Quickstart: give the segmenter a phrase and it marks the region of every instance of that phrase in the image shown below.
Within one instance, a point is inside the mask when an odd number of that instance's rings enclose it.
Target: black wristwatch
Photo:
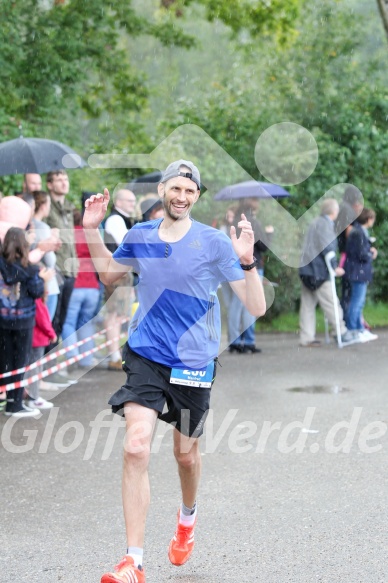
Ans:
[[[253,263],[249,264],[250,265],[245,265],[240,263],[241,268],[245,271],[249,271],[257,267],[257,261],[255,257]]]

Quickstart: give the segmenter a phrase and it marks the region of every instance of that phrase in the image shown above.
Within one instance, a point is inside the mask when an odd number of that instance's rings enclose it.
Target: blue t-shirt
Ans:
[[[128,344],[133,351],[150,360],[174,368],[204,369],[218,354],[221,329],[220,309],[216,290],[222,281],[233,281],[243,279],[244,275],[229,238],[221,232],[209,226],[193,221],[187,234],[179,242],[167,243],[159,238],[158,230],[163,218],[135,225],[127,234],[118,249],[114,252],[113,257],[116,262],[132,266],[139,275],[138,293],[139,305],[130,325]]]

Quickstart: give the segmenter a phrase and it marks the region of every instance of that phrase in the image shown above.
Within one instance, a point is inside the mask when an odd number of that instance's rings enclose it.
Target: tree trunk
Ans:
[[[387,34],[388,36],[388,0],[377,0],[378,5],[383,22],[384,27]]]

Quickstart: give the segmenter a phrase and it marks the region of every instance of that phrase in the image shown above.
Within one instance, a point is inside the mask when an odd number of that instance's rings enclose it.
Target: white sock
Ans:
[[[113,361],[117,361],[119,360],[121,361],[122,359],[120,351],[116,351],[114,352],[113,352],[111,357]]]
[[[181,505],[179,521],[182,525],[187,526],[193,526],[195,522],[197,514],[197,504],[195,501],[193,508],[190,509],[186,507],[183,503]]]
[[[138,547],[128,547],[127,550],[126,554],[131,557],[133,558],[135,566],[140,567],[142,566],[143,558],[143,549]]]

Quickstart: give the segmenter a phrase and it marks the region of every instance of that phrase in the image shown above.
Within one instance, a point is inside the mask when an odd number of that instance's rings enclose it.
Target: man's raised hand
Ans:
[[[233,225],[230,230],[231,241],[235,252],[239,258],[241,263],[249,265],[249,264],[253,263],[254,258],[253,253],[254,235],[251,223],[247,219],[245,215],[241,213],[241,219],[238,224],[238,227],[241,231],[240,236],[237,238],[236,229]]]
[[[109,191],[106,187],[104,190],[104,194],[99,193],[95,195],[93,195],[85,201],[85,210],[83,218],[83,227],[87,229],[97,229],[104,218],[107,210],[110,199]]]

